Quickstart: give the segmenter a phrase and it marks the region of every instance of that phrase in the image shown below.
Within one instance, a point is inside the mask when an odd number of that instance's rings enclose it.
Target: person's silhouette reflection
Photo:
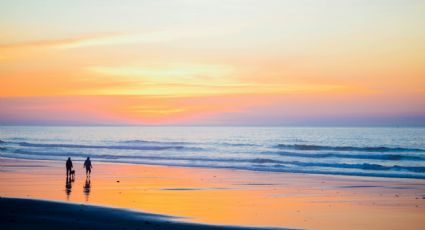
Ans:
[[[83,188],[85,189],[83,190],[86,197],[86,200],[87,202],[90,194],[91,186],[90,176],[87,176],[86,179],[85,183]]]
[[[72,182],[71,177],[68,177],[67,175],[66,180],[65,191],[67,196],[67,200],[69,200],[69,197],[71,193],[72,189]]]

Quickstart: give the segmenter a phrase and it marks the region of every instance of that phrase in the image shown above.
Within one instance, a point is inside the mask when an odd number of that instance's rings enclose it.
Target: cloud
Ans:
[[[154,67],[132,66],[97,66],[87,67],[86,70],[99,76],[111,77],[132,82],[128,86],[123,88],[115,87],[108,89],[104,88],[97,91],[97,94],[122,95],[146,95],[169,96],[193,96],[241,94],[271,94],[302,93],[333,92],[342,92],[359,91],[359,89],[342,85],[335,84],[301,83],[285,83],[284,81],[268,82],[252,82],[244,80],[239,71],[235,68],[229,65],[197,64],[172,64],[168,65]]]
[[[132,124],[176,124],[182,122],[188,122],[202,119],[206,116],[210,116],[217,113],[235,111],[251,105],[253,101],[247,101],[237,97],[206,97],[203,99],[199,97],[190,97],[176,98],[141,96],[68,96],[62,97],[36,97],[0,98],[0,124],[27,124],[31,123],[38,124],[42,123],[59,124],[107,124],[111,123]],[[265,103],[260,101],[256,103]]]
[[[165,29],[152,31],[136,32],[113,32],[94,34],[83,35],[60,39],[44,40],[28,41],[12,43],[0,44],[0,51],[9,51],[19,49],[42,48],[52,48],[62,50],[96,46],[103,46],[118,45],[138,43],[145,43],[168,42],[180,39],[186,39],[206,37],[211,38],[215,36],[228,35],[236,32],[238,28],[226,28],[209,26],[211,27],[193,27],[183,28]]]
[[[94,35],[86,35],[72,38],[68,38],[51,40],[46,40],[30,41],[7,44],[0,44],[0,50],[26,49],[35,48],[45,48],[66,49],[70,49],[84,47],[95,46],[118,45],[133,43],[142,43],[163,42],[172,40],[174,37],[169,32],[165,31],[161,31],[157,32],[135,33],[109,33]]]
[[[204,38],[213,39],[217,36],[228,35],[234,33],[239,29],[235,28],[220,28],[211,26],[209,27],[191,27],[185,28],[159,29],[151,31],[135,32],[111,32],[92,34],[87,34],[57,39],[32,40],[10,43],[6,43],[0,44],[0,61],[7,61],[19,59],[23,57],[39,57],[42,51],[44,56],[48,52],[57,52],[81,48],[96,47],[101,47],[134,44],[146,44],[172,42],[183,39],[185,41],[193,39]]]
[[[96,73],[106,75],[119,76],[126,77],[138,77],[142,76],[147,77],[153,77],[157,79],[161,77],[180,77],[199,76],[222,77],[229,75],[232,71],[232,67],[224,65],[193,64],[175,64],[161,67],[153,67],[131,66],[119,66],[115,67],[107,66],[98,66],[88,67],[87,70]]]
[[[55,53],[62,51],[75,49],[79,48],[98,47],[113,46],[131,44],[146,44],[164,42],[168,42],[178,38],[179,34],[175,34],[171,31],[153,31],[155,32],[132,33],[109,33],[85,35],[74,37],[60,39],[46,40],[27,41],[14,43],[0,44],[0,62],[14,60],[18,60],[24,57],[33,57],[37,58],[45,55],[50,52]]]
[[[388,95],[381,95],[377,97],[359,96],[337,97],[330,95],[307,95],[302,97],[290,95],[218,95],[214,96],[192,97],[183,97],[179,98],[169,97],[134,96],[88,96],[54,97],[26,97],[0,98],[0,124],[182,124],[215,125],[312,125],[390,124],[423,125],[425,121],[425,114],[420,102],[411,103],[412,95],[407,95],[403,98],[393,98],[388,101]]]

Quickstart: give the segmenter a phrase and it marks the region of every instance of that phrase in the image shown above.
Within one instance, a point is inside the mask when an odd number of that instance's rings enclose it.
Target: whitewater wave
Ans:
[[[416,166],[400,166],[398,165],[388,166],[377,164],[364,163],[360,164],[336,163],[322,163],[312,162],[290,161],[285,161],[275,160],[263,158],[257,158],[251,162],[259,164],[270,163],[274,163],[284,165],[293,165],[307,167],[319,167],[340,168],[357,169],[368,170],[385,171],[389,170],[398,171],[405,171],[419,173],[425,173],[425,167]]]
[[[196,144],[191,142],[177,141],[159,141],[141,140],[126,140],[124,141],[119,141],[119,143],[128,144],[154,144],[171,145],[187,145]]]
[[[420,156],[400,154],[355,154],[333,153],[303,153],[283,151],[279,151],[275,152],[270,151],[268,152],[262,152],[265,154],[275,154],[287,157],[308,158],[338,158],[355,159],[376,160],[399,161],[425,161],[425,156]]]
[[[193,147],[188,147],[180,145],[153,145],[155,144],[147,145],[93,145],[71,144],[64,144],[44,143],[40,143],[20,142],[16,142],[19,146],[26,147],[33,147],[56,148],[68,148],[91,149],[105,149],[128,150],[201,150],[201,148]]]
[[[303,150],[316,150],[323,151],[321,150],[347,151],[351,151],[372,152],[425,152],[425,149],[407,148],[395,147],[397,148],[386,147],[380,146],[366,147],[344,146],[332,146],[312,145],[296,144],[292,145],[284,144],[279,144],[275,147],[281,149]]]
[[[241,160],[242,163],[246,162],[255,163],[251,165],[241,164],[223,164],[224,162],[229,163],[229,161],[222,159],[192,159],[181,157],[174,158],[157,156],[139,157],[106,155],[101,158],[95,157],[92,159],[96,161],[125,163],[138,164],[147,164],[154,165],[175,166],[192,167],[215,168],[237,169],[255,171],[283,172],[298,173],[327,174],[337,175],[360,176],[386,177],[397,178],[406,178],[425,179],[424,171],[425,173],[425,167],[410,167],[394,165],[395,166],[387,166],[371,164],[331,164],[309,163],[293,161],[291,162],[278,161],[263,159],[259,159]],[[18,156],[23,159],[51,159],[51,156],[44,156],[31,157],[30,155]],[[83,154],[69,154],[69,156],[83,156]],[[215,162],[218,164],[208,164],[208,162]],[[346,171],[350,169],[356,169],[356,171]],[[336,169],[334,170],[327,170],[323,168]],[[188,165],[188,161],[193,162]],[[302,167],[292,167],[294,166],[304,166]],[[342,171],[337,169],[346,169]],[[230,162],[234,162],[234,160],[230,160]],[[166,160],[163,162],[160,160]]]
[[[190,166],[194,163],[198,164],[202,164],[206,167],[215,167],[207,162],[217,162],[233,164],[237,166],[238,162],[240,164],[255,166],[262,165],[273,165],[274,167],[277,165],[285,166],[316,167],[322,167],[340,169],[355,169],[381,171],[399,171],[419,173],[425,173],[425,167],[417,166],[404,166],[396,165],[388,166],[379,164],[363,163],[359,164],[337,163],[310,162],[294,161],[288,161],[265,158],[241,158],[243,159],[235,158],[216,158],[193,156],[189,157],[179,156],[138,155],[124,155],[102,154],[93,155],[92,153],[91,157],[96,160],[101,161],[107,159],[114,159],[120,162],[119,159],[150,160],[159,160],[158,164],[161,164],[161,160],[169,162],[172,161],[185,161],[184,166]],[[87,154],[75,152],[40,152],[21,150],[16,150],[12,153],[23,155],[36,156],[47,156],[51,157],[54,156],[62,158],[65,157],[78,157],[83,158],[87,156]],[[248,167],[245,169],[255,170],[255,167]],[[1,154],[7,156],[7,154]]]

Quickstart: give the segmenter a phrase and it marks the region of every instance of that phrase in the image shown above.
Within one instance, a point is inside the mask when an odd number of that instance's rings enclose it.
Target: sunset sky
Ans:
[[[0,8],[0,124],[103,125],[135,124],[146,125],[425,125],[425,1],[403,0],[333,0],[274,0],[245,0],[117,1],[1,0]]]

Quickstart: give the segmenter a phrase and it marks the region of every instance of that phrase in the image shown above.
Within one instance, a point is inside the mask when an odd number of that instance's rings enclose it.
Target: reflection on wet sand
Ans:
[[[86,202],[88,202],[91,189],[91,185],[90,176],[86,177],[86,180],[83,188],[85,189],[83,190],[86,198]]]
[[[74,178],[70,179],[72,178],[68,176],[66,178],[65,191],[67,196],[67,200],[69,200],[69,197],[72,191],[72,183],[74,182]]]
[[[65,188],[66,198],[69,202],[73,184],[75,182],[75,178],[67,176],[66,179]],[[84,192],[86,202],[88,202],[91,189],[91,183],[90,176],[87,176],[85,182],[83,186],[83,194]]]

